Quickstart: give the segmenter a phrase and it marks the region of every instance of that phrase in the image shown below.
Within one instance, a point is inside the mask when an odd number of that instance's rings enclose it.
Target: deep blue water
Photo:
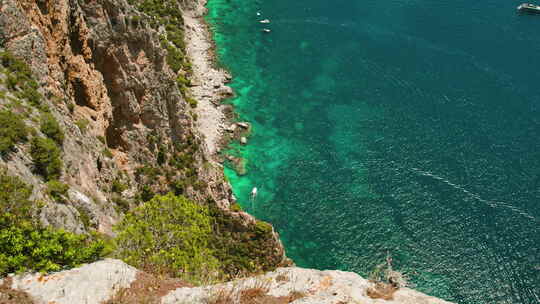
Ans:
[[[515,10],[520,1],[384,1],[304,0],[294,1],[210,0],[208,20],[213,26],[220,62],[233,73],[237,97],[231,100],[242,120],[252,122],[254,129],[248,146],[232,145],[230,153],[242,155],[247,161],[248,175],[238,176],[229,168],[226,172],[243,207],[249,212],[272,223],[281,234],[289,256],[300,266],[355,271],[364,276],[390,252],[397,268],[407,272],[417,290],[460,303],[540,303],[540,16],[518,14]],[[249,193],[255,185],[260,193],[254,202],[249,201]],[[261,25],[257,20],[271,18],[271,25]],[[272,29],[269,35],[260,31],[264,26]]]

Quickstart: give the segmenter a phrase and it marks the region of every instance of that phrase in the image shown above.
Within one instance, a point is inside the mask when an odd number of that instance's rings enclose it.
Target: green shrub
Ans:
[[[265,235],[270,234],[272,231],[272,226],[268,223],[263,221],[259,221],[259,219],[256,223],[255,228],[256,226],[256,233],[262,236]]]
[[[42,111],[48,111],[48,106],[44,105],[41,104],[42,95],[37,91],[37,83],[33,83],[28,85],[24,85],[21,89],[21,91],[19,91],[15,94],[18,98],[25,99],[33,106],[36,107]]]
[[[181,87],[190,86],[191,84],[190,80],[186,78],[182,75],[178,75],[177,79],[176,80],[179,87]]]
[[[28,222],[21,223],[20,225],[2,226],[0,221],[0,276],[15,272],[23,272],[29,270],[36,270],[42,272],[58,271],[67,268],[75,267],[82,263],[92,262],[100,258],[105,247],[103,241],[99,240],[91,240],[87,235],[78,235],[61,230],[55,230],[51,228],[36,227]],[[1,218],[6,216],[0,215]]]
[[[96,138],[102,143],[106,145],[107,144],[106,142],[106,138],[103,136],[97,136]]]
[[[32,193],[32,188],[23,183],[19,178],[8,175],[6,169],[0,167],[0,189],[3,189],[0,192],[0,214],[4,215],[9,214],[15,218],[22,219],[29,218],[32,204],[29,198]]]
[[[28,131],[22,117],[18,115],[8,111],[0,111],[0,153],[8,151],[12,149],[15,144],[26,139],[28,134]]]
[[[125,213],[129,211],[130,209],[130,202],[122,197],[121,195],[117,194],[113,194],[112,199],[113,203],[114,201],[114,206],[117,212],[121,213]]]
[[[39,108],[40,110],[45,111],[49,108],[45,105],[41,104],[42,95],[38,91],[39,85],[33,77],[32,72],[26,63],[12,55],[10,52],[0,52],[0,61],[3,67],[7,68],[6,79],[6,83],[9,89],[15,92],[15,94],[18,98],[25,99],[32,105]],[[21,90],[17,90],[18,87]]]
[[[79,219],[83,224],[83,225],[85,228],[86,229],[90,228],[91,224],[91,220],[86,210],[78,206],[74,207],[76,208],[79,214]]]
[[[57,180],[52,180],[48,182],[47,183],[47,191],[46,189],[47,194],[57,202],[64,203],[66,202],[67,193],[69,189],[69,186]]]
[[[213,219],[213,232],[211,243],[214,250],[214,256],[220,261],[223,271],[232,278],[239,276],[262,272],[271,271],[277,267],[282,265],[282,257],[276,250],[276,245],[271,226],[267,223],[259,221],[255,224],[246,225],[241,219],[237,218],[215,206],[215,202],[209,202],[210,208],[210,213]]]
[[[160,143],[158,150],[157,158],[157,162],[159,165],[163,165],[167,160],[167,150],[165,146],[161,144]]]
[[[75,108],[75,104],[70,102],[68,102],[67,105],[67,107],[70,113],[73,113]]]
[[[186,188],[185,181],[180,179],[178,179],[171,182],[170,185],[171,190],[173,191],[175,195],[180,195],[184,194]]]
[[[216,277],[219,264],[209,247],[209,242],[212,233],[210,216],[207,208],[191,201],[182,196],[176,196],[172,194],[159,196],[127,213],[121,223],[115,228],[118,233],[117,242],[120,257],[128,263],[136,267],[176,276],[195,283],[200,283],[203,278]]]
[[[198,104],[198,103],[195,99],[190,97],[187,97],[185,98],[188,103],[192,108],[196,108]]]
[[[128,186],[123,183],[118,179],[115,179],[112,183],[111,190],[112,192],[117,193],[121,193],[127,189],[128,189]]]
[[[60,177],[63,165],[61,158],[60,159],[61,152],[60,150],[54,141],[48,138],[44,138],[34,137],[32,141],[30,153],[34,163],[37,173],[43,176],[47,180],[57,179]]]
[[[114,156],[111,151],[107,148],[105,148],[102,150],[102,154],[106,157],[109,158],[113,158]]]
[[[41,117],[40,128],[41,132],[42,132],[48,137],[52,139],[60,145],[62,145],[64,138],[64,133],[61,128],[55,117],[50,113],[44,113]]]
[[[155,194],[149,185],[143,185],[141,188],[141,189],[137,196],[141,201],[145,202],[150,201],[153,197],[154,199]]]
[[[182,68],[184,60],[184,57],[182,53],[175,47],[171,45],[167,45],[166,48],[168,52],[167,57],[167,62],[172,70],[176,73],[177,72]]]
[[[85,132],[88,125],[89,125],[89,121],[86,119],[83,118],[78,120],[75,123],[80,130],[84,133]]]
[[[83,118],[78,120],[75,123],[81,131],[83,133],[85,132],[87,127],[89,123],[90,122],[86,119]]]
[[[232,205],[231,203],[230,210],[234,212],[239,212],[243,211],[242,207],[237,203],[233,203]]]
[[[142,179],[141,178],[141,177],[146,176],[149,180],[153,180],[160,174],[160,170],[156,168],[147,165],[145,166],[138,167],[135,171],[135,174],[138,180]]]
[[[46,272],[59,270],[76,266],[82,263],[93,262],[105,254],[105,243],[97,238],[83,235],[77,235],[61,230],[41,227],[32,217],[32,210],[37,208],[34,202],[30,201],[29,198],[32,192],[32,188],[23,183],[19,178],[8,175],[6,169],[0,168],[0,216],[0,277],[10,273],[31,270]]]

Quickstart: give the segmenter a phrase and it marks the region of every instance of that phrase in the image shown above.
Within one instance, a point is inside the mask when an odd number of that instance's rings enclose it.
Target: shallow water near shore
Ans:
[[[540,68],[540,17],[515,13],[518,2],[486,1],[482,2],[360,1],[292,1],[210,0],[207,19],[213,28],[220,62],[231,71],[237,97],[231,100],[241,118],[252,123],[253,133],[247,146],[231,145],[231,151],[242,155],[247,161],[248,175],[238,177],[230,168],[225,171],[244,210],[272,223],[280,233],[288,254],[301,267],[354,271],[364,276],[385,258],[387,251],[393,255],[395,267],[408,273],[417,290],[458,303],[540,303]],[[255,185],[260,191],[253,203],[248,194]],[[259,24],[257,20],[267,18],[273,22],[267,25]],[[265,26],[273,31],[268,34],[260,32]]]

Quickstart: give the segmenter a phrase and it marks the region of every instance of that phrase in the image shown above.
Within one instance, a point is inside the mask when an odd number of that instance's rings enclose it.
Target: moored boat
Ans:
[[[521,12],[540,13],[540,6],[528,3],[521,3],[517,8],[517,10]]]

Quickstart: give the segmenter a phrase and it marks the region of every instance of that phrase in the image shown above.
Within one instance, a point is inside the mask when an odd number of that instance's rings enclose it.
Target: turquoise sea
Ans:
[[[407,272],[417,290],[459,303],[540,303],[540,16],[517,14],[518,1],[322,0],[210,0],[207,19],[213,29],[220,63],[232,72],[236,97],[228,101],[234,104],[241,120],[252,122],[253,131],[247,146],[232,145],[229,153],[242,155],[247,161],[248,175],[238,176],[229,168],[226,173],[243,208],[260,218],[271,222],[280,233],[288,254],[299,266],[354,271],[365,276],[390,253],[397,269]],[[248,199],[252,187],[258,187],[260,193],[254,202]],[[271,24],[261,24],[257,21],[268,18]],[[272,33],[262,33],[261,28],[270,28]]]

